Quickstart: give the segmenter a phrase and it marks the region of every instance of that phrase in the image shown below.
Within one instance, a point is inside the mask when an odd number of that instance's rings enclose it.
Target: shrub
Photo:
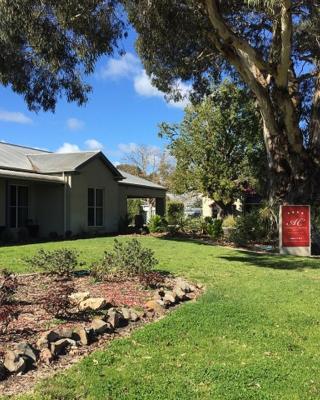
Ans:
[[[211,223],[207,223],[205,227],[205,229],[208,234],[211,238],[215,240],[219,239],[223,235],[222,224],[222,220],[220,219],[213,219]]]
[[[41,248],[37,254],[30,258],[26,259],[26,261],[31,267],[35,269],[39,268],[48,273],[64,277],[70,277],[76,268],[78,264],[78,253],[72,249],[62,248],[57,250],[47,251]]]
[[[176,201],[172,201],[167,204],[167,216],[168,224],[171,225],[179,225],[184,218],[184,204],[181,202]]]
[[[154,215],[154,216],[150,218],[150,220],[148,224],[149,231],[152,233],[156,233],[165,232],[167,231],[168,224],[166,220],[162,217],[158,215]]]
[[[263,240],[267,237],[267,233],[266,228],[263,222],[260,217],[258,212],[252,212],[241,216],[236,219],[235,229],[230,235],[230,240],[236,244],[242,246],[254,241],[259,241]]]
[[[56,318],[65,318],[69,317],[71,313],[72,305],[69,297],[75,290],[74,283],[71,281],[59,281],[58,285],[47,292],[45,296],[42,299],[43,307],[48,313],[53,315]]]
[[[138,240],[133,239],[126,243],[122,243],[115,239],[112,251],[105,252],[103,258],[92,266],[91,273],[95,279],[100,280],[107,278],[129,276],[135,276],[149,273],[156,266],[158,262],[154,256],[154,253],[151,249],[143,248]]]
[[[13,297],[16,292],[18,288],[18,284],[16,276],[6,270],[2,270],[0,277],[0,335],[5,334],[8,330],[9,323],[18,316],[18,311],[16,307],[12,304],[13,300]]]
[[[205,221],[201,218],[197,218],[199,217],[194,218],[188,217],[190,218],[186,218],[183,224],[183,227],[186,232],[190,232],[196,234],[202,234],[204,231],[205,225]]]
[[[223,219],[222,227],[227,228],[234,228],[236,225],[236,219],[233,215],[229,215]]]
[[[1,271],[0,280],[0,306],[7,305],[11,303],[12,303],[13,297],[16,292],[18,288],[18,284],[17,277],[13,274],[8,271],[8,270],[5,269]]]

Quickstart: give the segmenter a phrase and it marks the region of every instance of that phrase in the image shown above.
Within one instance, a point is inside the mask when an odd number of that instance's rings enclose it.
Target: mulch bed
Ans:
[[[14,310],[18,312],[18,317],[10,323],[6,333],[0,334],[0,356],[4,350],[21,341],[35,342],[37,337],[42,333],[58,325],[71,327],[80,323],[76,320],[62,321],[58,320],[47,312],[44,307],[44,301],[50,301],[50,298],[45,300],[46,294],[55,289],[57,282],[50,276],[43,274],[33,274],[31,275],[21,275],[17,277],[18,281],[18,290],[15,295]],[[124,306],[132,308],[143,308],[144,304],[154,296],[154,291],[144,289],[141,285],[138,279],[128,279],[124,281],[114,282],[94,283],[90,276],[73,277],[76,292],[89,292],[91,297],[103,297],[110,303],[115,306]]]

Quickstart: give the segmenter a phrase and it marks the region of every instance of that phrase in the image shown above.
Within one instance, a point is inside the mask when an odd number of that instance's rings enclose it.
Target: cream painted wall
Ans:
[[[37,183],[34,187],[33,193],[35,198],[34,203],[36,208],[34,222],[39,225],[39,237],[47,237],[51,232],[55,232],[60,235],[64,235],[64,186],[60,185],[41,183]]]
[[[69,189],[69,212],[68,225],[73,234],[81,232],[93,232],[97,231],[110,232],[114,232],[118,231],[119,217],[119,188],[118,182],[114,180],[114,176],[101,160],[97,158],[88,163],[81,169],[79,174],[73,174],[71,181],[71,186]],[[104,191],[104,223],[103,227],[88,227],[88,188],[102,188]]]

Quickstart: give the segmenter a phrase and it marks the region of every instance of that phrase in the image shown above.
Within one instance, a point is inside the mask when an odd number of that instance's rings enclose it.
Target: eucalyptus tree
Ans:
[[[263,136],[267,153],[270,184],[270,197],[295,202],[316,202],[320,192],[320,26],[320,0],[225,0],[125,0],[124,2],[131,22],[138,33],[137,49],[147,71],[156,87],[174,97],[178,95],[176,91],[178,79],[193,82],[193,100],[207,92],[212,81],[218,81],[227,74],[237,79],[247,86],[256,100],[263,120]]]
[[[0,85],[9,86],[16,92],[22,95],[31,110],[54,110],[57,100],[60,96],[65,95],[69,101],[75,101],[81,105],[86,101],[91,87],[84,81],[83,76],[92,73],[98,57],[104,54],[111,54],[124,33],[124,19],[117,1],[111,0],[0,0]]]

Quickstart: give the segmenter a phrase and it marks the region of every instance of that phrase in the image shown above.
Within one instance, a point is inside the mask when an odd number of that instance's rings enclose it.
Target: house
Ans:
[[[103,233],[110,233],[117,232],[119,228],[119,221],[127,215],[127,198],[155,198],[156,210],[157,214],[164,215],[165,210],[166,188],[149,181],[118,170],[101,151],[91,152],[63,153],[54,153],[32,148],[5,143],[0,143],[0,225],[2,229],[10,229],[13,233],[17,233],[21,227],[26,227],[33,236],[46,237],[51,234],[63,235],[67,233],[77,234],[82,232]]]

